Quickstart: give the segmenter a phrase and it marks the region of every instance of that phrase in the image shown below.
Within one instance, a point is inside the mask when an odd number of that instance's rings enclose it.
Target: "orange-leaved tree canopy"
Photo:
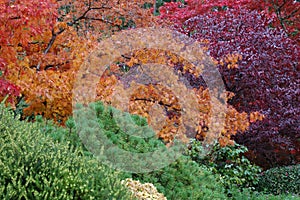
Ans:
[[[1,89],[1,95],[8,94],[14,96],[19,95],[19,88],[15,86],[8,80],[7,79],[6,75],[17,76],[18,69],[16,65],[17,61],[21,61],[23,57],[24,52],[20,51],[22,47],[26,47],[33,42],[33,38],[46,32],[51,29],[57,18],[56,5],[54,1],[44,0],[39,1],[35,0],[31,1],[18,1],[0,0],[0,36],[1,34],[0,43],[0,69],[3,76],[1,78],[1,86],[6,87]]]
[[[58,122],[63,122],[71,115],[72,109],[71,103],[73,82],[76,72],[82,63],[85,57],[96,43],[97,39],[100,39],[107,34],[111,34],[112,30],[119,30],[128,26],[129,22],[135,26],[145,26],[154,21],[149,10],[143,9],[142,5],[145,1],[136,1],[131,3],[124,1],[60,1],[46,0],[42,1],[30,0],[25,1],[5,1],[1,2],[1,36],[1,51],[0,58],[4,58],[5,71],[7,71],[5,78],[21,88],[21,92],[30,106],[24,110],[25,117],[40,114],[47,118],[53,119]]]
[[[60,15],[59,17],[59,21],[63,21],[74,27],[81,36],[86,36],[88,37],[92,35],[94,38],[101,39],[105,37],[109,36],[115,32],[125,29],[140,27],[147,27],[156,24],[156,17],[152,15],[151,9],[146,9],[145,5],[150,2],[146,0],[125,1],[127,0],[84,0],[80,1],[74,0],[62,0],[58,2],[60,8],[59,11]]]

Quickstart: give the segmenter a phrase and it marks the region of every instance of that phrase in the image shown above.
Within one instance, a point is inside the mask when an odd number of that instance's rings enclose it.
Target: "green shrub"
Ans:
[[[290,193],[291,194],[296,194],[300,195],[300,166],[298,163],[298,165],[282,167],[273,168],[263,172],[259,180],[258,189],[267,193],[278,194]]]
[[[254,189],[258,182],[259,178],[259,173],[261,169],[257,166],[251,164],[249,160],[242,155],[244,153],[247,151],[247,148],[238,144],[231,146],[221,147],[217,142],[211,151],[206,155],[202,157],[202,143],[199,141],[192,141],[186,154],[198,163],[203,164],[211,168],[215,174],[221,174],[221,181],[230,194],[230,188],[235,185],[241,188],[249,188]]]
[[[164,143],[155,136],[155,132],[148,126],[146,119],[137,115],[132,115],[128,113],[122,113],[116,109],[110,106],[104,106],[102,102],[97,102],[92,105],[95,106],[96,113],[98,120],[100,126],[108,138],[116,145],[120,148],[130,152],[141,153],[150,152],[154,151],[159,148],[165,148]],[[134,127],[132,127],[132,124],[143,129],[139,129],[142,135],[148,137],[142,137],[136,136],[128,132],[132,132],[138,130]],[[116,115],[121,116],[117,118]],[[124,131],[126,128],[127,132]]]
[[[124,173],[124,178],[132,178],[140,181],[143,183],[150,183],[154,184],[158,191],[164,194],[169,200],[176,199],[222,199],[226,198],[223,190],[223,186],[216,180],[218,180],[206,166],[200,166],[195,162],[186,157],[182,157],[173,163],[159,170],[146,173],[141,173],[137,174],[133,173]],[[159,148],[166,148],[164,143],[156,137],[152,129],[143,129],[143,133],[148,135],[154,135],[153,137],[141,138],[129,134],[127,133],[134,130],[130,128],[130,124],[134,124],[140,127],[147,127],[147,123],[146,119],[136,115],[131,115],[127,113],[123,113],[121,119],[117,123],[116,115],[122,115],[115,108],[108,106],[104,106],[100,101],[91,105],[94,106],[98,120],[99,125],[110,140],[121,149],[131,152],[136,152],[141,153],[154,151]],[[83,125],[81,129],[85,129]],[[126,128],[127,132],[124,131]]]
[[[92,157],[92,153],[87,150],[81,140],[77,133],[74,119],[71,116],[66,122],[66,127],[59,126],[56,124],[51,120],[46,120],[41,117],[43,116],[36,116],[35,119],[35,123],[37,123],[39,127],[41,132],[45,135],[51,138],[55,142],[61,143],[65,143],[68,147],[69,146],[70,150],[75,149],[81,153],[82,154],[86,156]]]
[[[97,160],[82,155],[81,151],[66,142],[59,143],[54,141],[41,132],[41,126],[37,123],[28,123],[14,118],[13,112],[6,108],[1,103],[0,108],[0,199],[129,199],[130,195],[126,188],[122,185],[119,175],[106,167],[99,164]]]
[[[275,195],[271,194],[264,194],[257,191],[255,191],[248,189],[243,189],[242,192],[239,188],[235,187],[232,187],[231,190],[232,197],[228,199],[235,200],[299,200],[300,198],[299,196],[292,195],[288,194]]]
[[[168,166],[160,170],[142,174],[133,174],[131,178],[139,180],[144,183],[149,182],[154,184],[158,191],[164,194],[168,200],[187,199],[199,199],[203,200],[208,199],[220,200],[226,199],[223,186],[207,167],[203,166],[199,166],[196,162],[192,161],[188,158],[183,156],[175,162]]]

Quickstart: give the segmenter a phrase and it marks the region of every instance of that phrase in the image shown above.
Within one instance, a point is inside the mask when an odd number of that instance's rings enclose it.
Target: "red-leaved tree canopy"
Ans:
[[[268,1],[263,3],[275,7],[271,10],[262,9],[255,1],[232,1],[208,1],[204,4],[189,0],[186,6],[179,3],[170,3],[160,9],[163,21],[176,23],[172,27],[198,40],[207,41],[209,52],[219,63],[219,68],[227,89],[236,95],[228,102],[239,111],[253,112],[260,111],[266,116],[263,121],[259,121],[251,125],[249,130],[242,134],[238,134],[235,138],[237,142],[245,145],[249,148],[248,157],[263,167],[267,168],[279,165],[295,164],[300,162],[300,122],[299,118],[300,114],[300,67],[299,60],[300,56],[299,35],[295,34],[292,38],[282,26],[297,28],[299,15],[292,15],[299,12],[299,2],[285,1],[272,2]],[[278,18],[289,14],[289,20],[297,20],[286,24]],[[284,3],[280,16],[276,8],[275,3]],[[279,25],[274,27],[270,25]]]

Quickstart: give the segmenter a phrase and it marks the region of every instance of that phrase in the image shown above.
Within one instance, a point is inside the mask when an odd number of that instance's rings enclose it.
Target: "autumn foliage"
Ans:
[[[93,0],[85,0],[81,1],[73,0],[63,0],[58,2],[59,8],[59,21],[62,21],[75,28],[79,35],[84,36],[89,38],[92,37],[98,39],[102,39],[109,36],[115,32],[126,29],[134,28],[139,27],[145,27],[153,25],[156,23],[156,19],[151,12],[150,9],[144,9],[143,5],[148,2],[144,0],[129,1],[123,0],[103,0],[99,1]]]
[[[191,5],[187,4],[182,8],[175,8],[170,16],[164,14],[164,9],[168,10],[170,5],[161,8],[163,20],[176,22],[174,28],[200,41],[204,40],[208,41],[208,51],[219,63],[218,67],[222,75],[227,90],[235,94],[228,102],[239,111],[250,112],[258,111],[265,115],[265,119],[250,125],[249,130],[242,134],[238,134],[235,139],[238,143],[246,145],[250,150],[247,155],[253,161],[266,168],[293,163],[299,163],[300,159],[299,128],[299,116],[300,112],[299,105],[299,72],[300,68],[299,63],[300,52],[299,45],[299,36],[287,34],[287,30],[283,28],[276,12],[264,10],[253,2],[233,5],[228,1],[216,1],[203,5],[191,0]],[[287,14],[288,12],[295,13],[299,12],[299,2],[283,1],[284,5],[281,11]],[[298,30],[298,19],[288,24]],[[290,20],[297,19],[299,15],[291,16]],[[279,26],[270,27],[271,24]],[[276,7],[274,1],[272,6]],[[227,5],[226,9],[222,6]]]
[[[119,59],[117,63],[111,66],[101,79],[98,85],[97,92],[99,100],[103,100],[110,104],[112,103],[111,96],[114,90],[121,92],[128,92],[123,88],[116,88],[117,83],[121,81],[125,85],[129,85],[130,82],[136,79],[136,72],[143,64],[152,63],[162,64],[169,67],[173,70],[177,71],[178,76],[182,76],[188,81],[185,86],[187,88],[191,87],[189,92],[196,94],[199,109],[197,113],[189,112],[190,117],[199,119],[198,125],[185,131],[186,135],[191,138],[196,138],[200,140],[210,136],[207,132],[211,125],[211,111],[213,103],[206,85],[200,74],[193,70],[193,66],[181,57],[170,52],[154,49],[143,49],[134,52],[128,57]],[[179,131],[179,127],[182,123],[182,105],[180,104],[179,97],[174,96],[175,91],[171,91],[159,84],[150,84],[148,85],[140,86],[137,90],[133,92],[130,98],[130,113],[137,114],[146,117],[150,125],[156,130],[158,130],[158,137],[162,139],[167,143],[171,142]],[[239,131],[243,132],[248,129],[250,122],[254,122],[263,119],[263,115],[257,112],[252,112],[249,115],[245,112],[240,113],[231,106],[228,106],[225,118],[225,125],[220,133],[218,133],[218,140],[222,146],[235,143],[230,138]],[[155,120],[154,115],[151,111],[154,105],[162,108],[160,116],[166,115],[166,122],[162,128],[158,126],[163,123]],[[126,73],[131,73],[130,77],[126,81],[122,80],[122,76],[126,75]],[[226,99],[231,99],[234,93],[226,93]],[[161,74],[161,76],[165,76],[166,72],[162,70],[153,73]],[[170,73],[167,78],[176,79]],[[177,85],[177,90],[183,91],[184,89]],[[124,72],[124,66],[126,67],[128,72]]]
[[[72,91],[75,75],[86,56],[97,43],[97,41],[123,29],[155,25],[157,20],[152,16],[151,10],[142,8],[144,1],[138,1],[131,3],[124,1],[49,1],[40,2],[30,1],[24,4],[19,1],[11,2],[5,2],[1,5],[2,13],[1,20],[7,25],[0,28],[4,34],[13,33],[4,37],[1,44],[1,55],[8,55],[3,57],[5,69],[5,80],[10,81],[19,87],[29,106],[24,111],[24,116],[40,115],[58,122],[64,122],[72,112]],[[147,116],[147,108],[151,102],[147,101],[151,98],[156,102],[160,102],[161,106],[167,107],[168,122],[159,135],[163,139],[167,142],[172,140],[176,132],[176,125],[180,117],[177,111],[180,107],[177,100],[172,98],[171,91],[166,91],[160,86],[149,85],[140,89],[153,92],[149,93],[137,91],[131,100],[131,112]],[[154,50],[142,51],[132,52],[134,55],[123,62],[130,67],[149,62],[155,62],[163,64],[171,64],[174,68],[183,64],[183,73],[193,75],[192,71],[188,72],[189,64],[175,56]],[[224,145],[231,142],[230,135],[235,134],[238,130],[245,131],[249,123],[248,115],[244,113],[240,114],[234,109],[230,107],[226,122],[226,126],[220,138]],[[210,112],[209,97],[207,89],[198,87],[194,89],[202,106],[202,119],[198,127],[194,127],[190,134],[196,137],[202,138],[207,137],[205,131],[209,125],[208,117]],[[106,88],[97,92],[103,99],[110,96],[110,92],[117,81],[116,76],[103,77],[100,81],[100,86]],[[39,10],[39,5],[43,6],[44,10]],[[118,65],[116,68],[120,71]],[[162,92],[166,94],[161,96]]]
[[[1,12],[1,49],[0,57],[2,61],[1,63],[4,73],[4,79],[11,82],[21,89],[21,93],[26,97],[26,101],[30,106],[24,110],[24,116],[40,115],[58,122],[64,122],[72,112],[72,106],[71,104],[73,83],[76,72],[82,63],[85,57],[91,50],[97,41],[111,32],[126,28],[122,20],[131,21],[134,26],[142,26],[152,21],[151,16],[148,10],[143,9],[139,6],[142,2],[129,3],[124,1],[54,1],[50,0],[40,1],[3,1],[0,8]],[[134,12],[128,12],[135,7]],[[145,20],[149,15],[149,21]],[[1,93],[6,94],[7,90]]]
[[[229,103],[226,114],[224,128],[218,136],[221,145],[233,144],[232,135],[239,143],[248,145],[250,158],[260,164],[267,163],[264,167],[287,163],[296,163],[300,162],[299,125],[299,74],[299,2],[290,0],[261,0],[257,1],[249,0],[209,0],[205,1],[187,0],[184,4],[180,2],[165,3],[159,10],[161,17],[154,17],[151,9],[145,9],[146,0],[129,1],[103,0],[80,1],[76,0],[32,0],[20,1],[0,0],[0,69],[2,73],[0,80],[0,96],[2,100],[8,93],[10,102],[15,105],[22,94],[29,106],[24,111],[24,117],[40,115],[63,124],[72,113],[72,91],[77,73],[88,54],[94,50],[98,42],[122,30],[153,26],[158,24],[167,25],[201,42],[202,48],[208,50],[209,54],[214,60],[222,76],[227,92],[223,94]],[[193,70],[191,63],[173,53],[156,49],[142,49],[131,52],[115,61],[100,78],[97,90],[97,98],[111,104],[111,94],[119,83],[127,85],[121,78],[129,72],[132,73],[144,64],[153,63],[166,65],[186,79],[189,91],[197,95],[199,112],[190,116],[199,118],[199,124],[186,131],[193,137],[202,140],[208,136],[207,131],[212,123],[209,118],[213,107],[207,86],[198,71]],[[151,106],[163,107],[163,112],[158,109],[158,114],[165,115],[168,123],[159,129],[158,136],[166,142],[172,141],[181,122],[179,99],[170,90],[159,84],[150,84],[139,87],[130,98],[130,112],[144,116],[154,126],[160,123],[151,118]]]
[[[24,52],[22,52],[21,47],[27,47],[34,37],[38,38],[40,34],[44,34],[47,30],[51,29],[51,25],[55,22],[57,16],[55,11],[56,7],[55,3],[51,1],[13,1],[1,0],[0,5],[0,33],[1,37],[0,42],[0,69],[2,73],[1,80],[1,96],[9,94],[11,103],[16,103],[15,98],[13,97],[19,96],[19,90],[14,80],[10,80],[7,76],[18,75],[16,64],[18,62],[22,62]]]
[[[275,27],[280,27],[292,38],[299,42],[300,16],[300,2],[293,0],[207,0],[203,1],[191,0],[186,0],[184,5],[182,2],[175,2],[165,3],[160,9],[161,19],[171,22],[171,24],[183,23],[186,20],[198,15],[200,15],[211,12],[220,12],[225,11],[229,9],[237,11],[240,9],[246,9],[250,11],[255,10],[266,16],[269,20],[268,25]]]

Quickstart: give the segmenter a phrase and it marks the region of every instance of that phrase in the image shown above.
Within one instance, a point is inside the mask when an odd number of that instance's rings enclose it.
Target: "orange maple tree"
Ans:
[[[58,1],[50,0],[38,1],[34,0],[20,1],[7,1],[1,1],[1,21],[0,30],[3,37],[1,39],[1,52],[0,57],[4,59],[5,63],[5,78],[21,88],[21,92],[30,106],[24,110],[24,116],[40,115],[63,123],[72,112],[72,88],[76,72],[82,63],[85,57],[91,50],[99,39],[115,30],[120,30],[124,25],[123,20],[131,21],[136,26],[143,26],[147,24],[147,17],[149,23],[153,21],[149,10],[144,9],[140,6],[144,1],[137,1],[130,3],[123,1]],[[65,8],[72,8],[69,13]]]
[[[120,30],[133,28],[140,27],[144,27],[151,26],[156,24],[156,18],[152,14],[151,10],[144,8],[144,5],[149,2],[146,0],[137,0],[133,1],[119,0],[85,0],[81,1],[73,0],[60,0],[62,1],[57,1],[60,8],[59,11],[60,15],[58,20],[61,21],[66,22],[69,26],[73,26],[76,30],[81,36],[89,37],[91,36],[99,40],[109,36],[115,32]]]
[[[16,63],[23,61],[25,52],[22,51],[22,47],[28,47],[29,44],[34,42],[33,38],[45,33],[46,32],[51,29],[57,18],[56,5],[53,1],[44,0],[40,1],[35,0],[31,1],[15,1],[1,0],[0,3],[0,52],[1,70],[3,74],[2,79],[14,83],[14,81],[9,81],[7,76],[17,76],[17,68]],[[12,104],[16,103],[14,98]],[[6,85],[8,89],[11,87]],[[13,94],[10,91],[9,94]]]

